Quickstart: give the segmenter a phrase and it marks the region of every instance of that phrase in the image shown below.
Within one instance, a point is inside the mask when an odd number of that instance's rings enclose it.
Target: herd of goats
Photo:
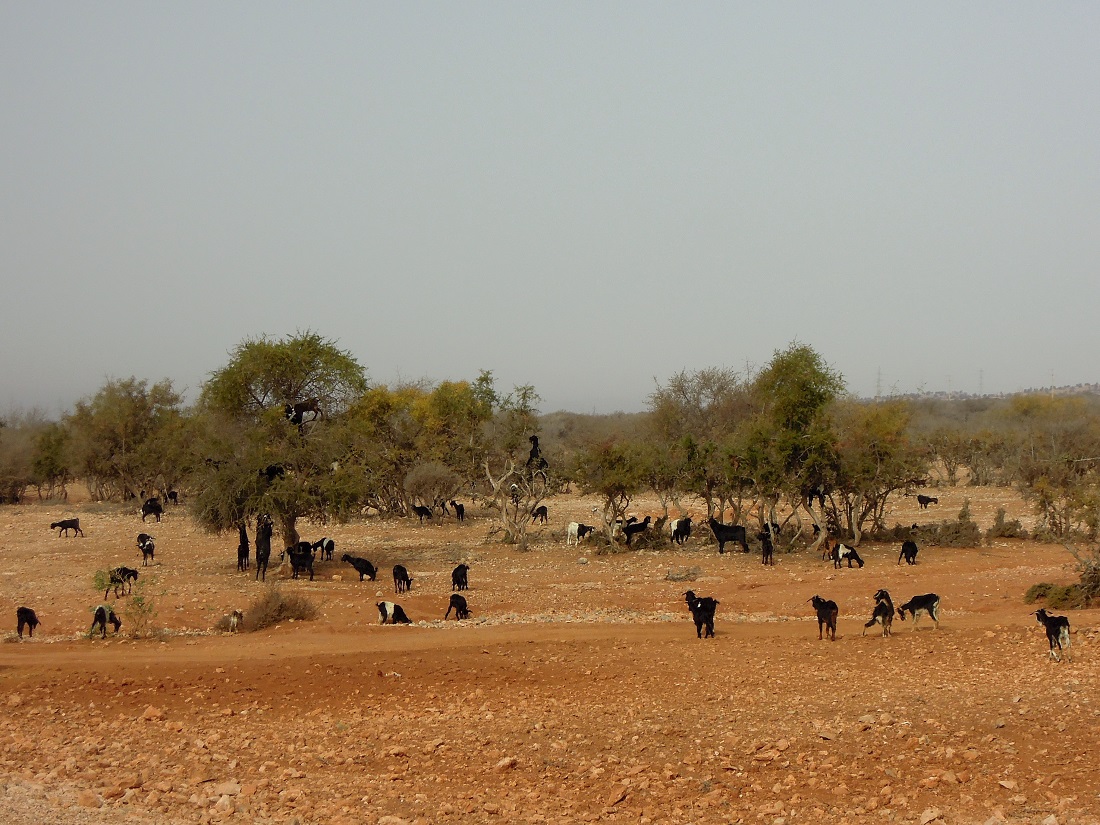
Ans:
[[[884,638],[891,635],[895,612],[903,622],[908,611],[916,627],[921,616],[927,613],[938,630],[940,597],[933,593],[918,595],[896,608],[888,591],[882,588],[874,594],[874,610],[863,631],[880,624]],[[103,603],[95,609],[89,637],[97,632],[105,639],[108,623],[118,632],[122,623],[106,600],[113,589],[116,597],[129,593],[140,572],[125,566],[109,570]],[[302,541],[285,549],[279,561],[289,561],[293,580],[308,572],[310,581],[314,579],[314,561],[333,561],[336,542],[326,536],[315,542]],[[1063,651],[1068,656],[1070,628],[1068,619],[1040,609],[1033,613],[1046,630],[1052,660],[1060,661]],[[714,619],[719,602],[711,597],[699,597],[691,589],[683,595],[695,625],[698,639],[714,637]],[[271,550],[273,523],[269,516],[257,517],[255,579],[265,581]],[[461,563],[452,572],[452,588],[445,620],[454,612],[459,621],[471,616],[466,598],[460,592],[468,589],[469,566]],[[808,601],[816,612],[820,640],[836,641],[837,602],[815,595]],[[710,517],[707,522],[722,555],[728,543],[737,544],[747,554],[747,529],[742,525],[726,525]],[[854,547],[824,539],[822,559],[831,559],[835,568],[865,565]],[[381,624],[409,624],[413,623],[400,604],[390,601],[376,603]],[[649,529],[652,519],[648,516],[640,521],[633,517],[612,525],[613,532],[624,536],[629,547],[634,536]],[[769,523],[756,537],[762,545],[762,564],[774,565],[774,538],[781,526]],[[375,581],[378,571],[369,560],[345,553],[340,558],[359,574],[359,580]],[[673,544],[682,545],[691,535],[693,525],[690,516],[668,522],[668,535]],[[34,610],[25,606],[17,608],[17,630],[20,640],[26,628],[31,636],[40,622]],[[395,594],[411,591],[412,579],[406,567],[397,563],[392,569]],[[241,525],[238,549],[238,572],[250,569],[250,545],[246,529]],[[573,521],[566,530],[566,545],[578,544],[597,528]],[[154,537],[142,531],[137,537],[137,548],[142,554],[143,567],[155,559]],[[77,517],[52,523],[50,528],[58,530],[58,536],[84,536]],[[140,511],[143,524],[150,515],[159,523],[164,508],[157,497],[145,499]],[[920,548],[909,539],[901,545],[898,562],[914,565]],[[238,610],[229,615],[228,628],[235,631],[244,615]],[[451,501],[457,520],[464,521],[464,505]],[[413,508],[421,522],[432,515],[429,508]],[[532,514],[544,523],[548,516],[545,505]]]

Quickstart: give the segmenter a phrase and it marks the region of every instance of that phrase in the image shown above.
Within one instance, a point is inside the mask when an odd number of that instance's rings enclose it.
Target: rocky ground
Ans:
[[[1100,703],[1097,611],[1073,611],[1072,662],[1049,663],[1045,636],[1021,596],[1035,581],[1073,581],[1072,559],[1062,547],[1010,540],[964,551],[922,547],[917,566],[897,565],[898,546],[860,546],[867,567],[839,570],[809,554],[778,554],[775,568],[761,567],[758,555],[719,554],[697,534],[684,549],[605,555],[563,546],[565,524],[590,515],[591,501],[572,497],[550,501],[551,522],[527,554],[484,541],[490,522],[474,505],[465,524],[389,520],[302,530],[305,537],[334,536],[338,551],[367,557],[383,570],[403,562],[414,576],[413,592],[396,599],[387,572],[367,583],[338,561],[318,564],[316,581],[280,581],[278,587],[306,595],[320,606],[320,618],[236,636],[212,629],[232,609],[246,610],[265,586],[236,569],[236,536],[209,537],[191,525],[183,505],[144,529],[157,538],[156,564],[144,569],[134,541],[142,521],[130,510],[81,500],[0,508],[0,611],[14,624],[14,607],[31,605],[44,623],[31,641],[8,633],[0,650],[0,821],[13,825],[123,822],[372,823],[864,823],[1100,823]],[[86,638],[92,608],[104,599],[93,587],[94,571],[123,564],[140,568],[139,589],[156,610],[151,638],[132,639],[132,596],[118,599],[123,633],[104,641]],[[954,518],[966,496],[984,528],[998,505],[1023,518],[1027,510],[1009,490],[939,490],[940,504],[925,512],[904,498],[888,518],[904,524]],[[875,590],[885,587],[899,600],[934,591],[943,597],[941,629],[896,622],[892,639],[864,630]],[[716,639],[698,641],[682,598],[687,587],[719,599]],[[471,620],[444,622],[452,567],[469,563]],[[808,599],[816,593],[840,603],[838,641],[820,641]],[[375,601],[399,600],[416,624],[378,627]],[[58,538],[50,522],[79,515],[86,537]],[[700,570],[688,583],[667,578],[692,566]]]

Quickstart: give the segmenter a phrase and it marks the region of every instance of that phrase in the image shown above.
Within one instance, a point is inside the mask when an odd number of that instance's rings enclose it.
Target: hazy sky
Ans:
[[[374,381],[471,379],[491,368],[503,389],[530,382],[543,397],[543,412],[641,410],[654,384],[685,368],[761,366],[793,340],[813,346],[860,395],[924,389],[996,392],[1100,380],[1100,5],[1092,3],[363,3],[0,2],[0,408],[37,406],[54,416],[113,377],[168,378],[191,396],[244,338],[315,330],[355,354]]]

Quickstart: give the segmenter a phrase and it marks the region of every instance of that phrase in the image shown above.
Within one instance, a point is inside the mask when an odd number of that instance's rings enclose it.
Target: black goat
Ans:
[[[1056,661],[1061,661],[1061,652],[1065,652],[1067,658],[1069,657],[1070,637],[1070,625],[1067,617],[1051,615],[1044,608],[1036,611],[1034,615],[1037,617],[1037,621],[1044,625],[1050,648],[1049,656]]]
[[[719,550],[720,554],[724,553],[724,548],[725,544],[731,542],[741,544],[744,553],[749,553],[746,529],[743,525],[726,525],[716,520],[712,517],[707,521],[715,537],[719,544]]]
[[[386,624],[388,619],[391,624],[410,624],[413,622],[407,616],[401,606],[392,602],[385,601],[376,604],[380,614],[380,624]]]
[[[159,523],[163,512],[163,507],[158,497],[153,497],[144,501],[141,507],[140,512],[144,523],[147,517],[151,515],[155,517],[155,521]]]
[[[319,559],[322,561],[332,561],[334,556],[335,544],[333,539],[327,537],[323,537],[312,544],[313,551],[320,551]]]
[[[933,497],[922,495],[917,495],[918,504],[920,509],[926,509],[931,504],[938,504],[938,497]]]
[[[167,500],[174,505],[179,505],[179,496],[177,490],[168,490],[165,495]]]
[[[898,560],[898,565],[900,565],[903,558],[908,565],[915,565],[917,556],[919,549],[915,542],[911,540],[906,540],[902,544]]]
[[[468,589],[468,576],[469,566],[464,563],[460,563],[452,572],[452,590],[456,590],[460,591]]]
[[[272,520],[265,513],[257,517],[256,539],[255,543],[256,549],[256,572],[255,579],[266,581],[266,572],[269,562],[271,550],[271,541],[273,530]]]
[[[548,467],[548,461],[542,456],[538,436],[533,435],[528,438],[532,445],[527,462],[525,466],[532,474],[545,471]]]
[[[767,565],[774,565],[774,547],[772,539],[772,534],[769,530],[764,530],[756,537],[761,541],[762,549],[762,564]]]
[[[314,559],[313,552],[313,544],[302,540],[298,545],[287,547],[286,552],[292,568],[292,578],[297,579],[302,571],[308,570],[310,582],[314,580],[314,576],[313,563]]]
[[[105,638],[106,634],[106,627],[108,623],[113,625],[115,633],[118,633],[122,623],[118,618],[111,607],[105,604],[97,607],[94,612],[92,624],[88,632],[89,637],[93,635],[98,626],[101,631],[101,638]]]
[[[269,484],[274,482],[275,478],[280,478],[285,476],[285,467],[280,464],[271,464],[258,471],[258,475],[266,478]]]
[[[132,588],[132,584],[138,579],[138,571],[134,569],[126,567],[119,567],[109,571],[108,578],[108,584],[106,589],[104,598],[106,599],[109,592],[113,587],[116,598],[119,596],[119,588],[121,587],[125,596]]]
[[[418,505],[414,505],[412,509],[414,514],[418,517],[420,523],[423,524],[424,518],[433,519],[432,510],[428,507]]]
[[[376,581],[376,569],[370,561],[365,559],[347,554],[343,554],[341,561],[350,564],[359,574],[359,579],[362,583],[365,577],[372,581]]]
[[[816,595],[809,600],[815,609],[819,626],[819,641],[826,637],[835,642],[838,611],[838,605],[833,600],[825,600]]]
[[[404,566],[399,564],[393,567],[393,575],[395,590],[397,594],[411,590],[412,580],[407,570]]]
[[[456,501],[452,500],[450,503],[455,512],[455,516],[458,521],[464,521],[464,505]]]
[[[691,517],[683,517],[670,522],[670,531],[671,541],[681,546],[690,537],[692,529],[692,521]]]
[[[305,422],[304,416],[307,412],[312,413],[311,422],[320,419],[324,417],[317,398],[309,398],[304,401],[291,404],[284,404],[284,414],[289,423],[297,425],[301,431],[302,426]]]
[[[246,526],[243,522],[238,525],[239,533],[238,555],[237,568],[240,572],[246,571],[250,565],[250,544],[247,532]]]
[[[689,590],[684,594],[686,602],[692,615],[697,631],[697,638],[704,638],[704,626],[705,628],[705,637],[714,638],[714,621],[716,609],[720,603],[711,597],[697,597],[693,591]]]
[[[541,505],[532,510],[532,521],[535,522],[547,523],[548,519],[548,510],[545,505]]]
[[[450,598],[449,607],[444,617],[445,621],[449,616],[452,609],[455,610],[457,620],[463,620],[469,618],[470,612],[465,598],[457,593],[451,593]]]
[[[941,600],[938,595],[930,593],[914,597],[897,609],[900,619],[904,622],[906,610],[912,616],[916,630],[921,613],[927,613],[935,624],[937,630],[939,628],[938,609]]]
[[[139,533],[137,537],[137,547],[141,552],[143,557],[142,566],[147,566],[155,557],[155,550],[154,537],[145,533]]]
[[[846,558],[848,568],[852,567],[853,560],[858,563],[859,568],[864,567],[864,562],[860,557],[854,548],[842,543],[838,543],[832,548],[831,557],[833,561],[834,569],[841,569],[842,563]]]
[[[881,624],[883,629],[882,633],[883,637],[892,636],[892,624],[894,612],[894,607],[889,593],[884,589],[879,589],[874,596],[875,605],[871,619],[865,625],[863,633],[865,636],[866,630],[877,623]]]
[[[73,518],[55,522],[50,525],[51,529],[59,529],[58,537],[63,535],[68,536],[69,529],[74,531],[74,538],[77,534],[83,538],[84,534],[79,524],[79,518]]]
[[[27,607],[23,606],[17,608],[17,630],[20,640],[23,636],[24,627],[27,627],[29,631],[29,636],[33,638],[33,633],[35,629],[40,623],[34,610]]]
[[[627,546],[631,546],[632,537],[647,530],[652,520],[647,514],[643,521],[629,524],[623,527],[623,532],[626,537],[626,542]]]

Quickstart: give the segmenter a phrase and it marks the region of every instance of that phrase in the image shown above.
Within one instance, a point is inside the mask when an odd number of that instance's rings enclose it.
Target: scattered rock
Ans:
[[[942,812],[936,808],[928,808],[923,811],[920,817],[920,825],[927,825],[941,818]]]

